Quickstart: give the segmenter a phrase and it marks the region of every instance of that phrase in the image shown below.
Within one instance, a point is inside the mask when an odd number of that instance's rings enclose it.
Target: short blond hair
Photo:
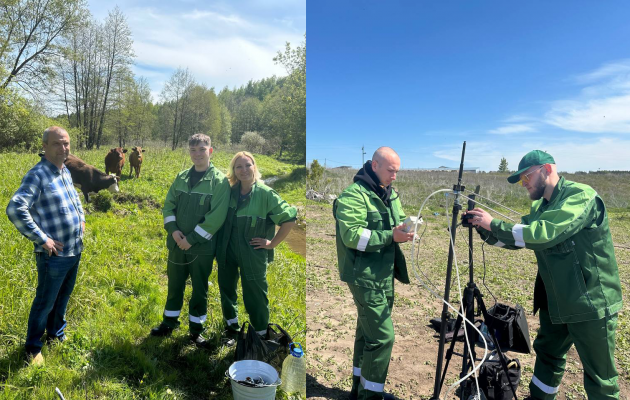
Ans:
[[[234,171],[234,167],[236,162],[238,158],[245,157],[249,158],[252,162],[254,175],[254,183],[261,178],[261,174],[258,169],[256,162],[252,154],[246,151],[240,151],[234,155],[231,161],[230,160],[229,168],[227,173],[227,177],[231,186],[233,186],[239,181]]]

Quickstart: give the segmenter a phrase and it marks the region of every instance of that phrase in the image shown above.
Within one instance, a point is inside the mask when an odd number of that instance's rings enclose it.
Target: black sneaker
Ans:
[[[152,329],[150,333],[152,337],[153,336],[162,337],[171,335],[173,328],[170,327],[164,324],[160,324],[159,326]]]
[[[231,347],[235,346],[236,345],[236,341],[238,337],[239,331],[235,331],[230,329],[227,329],[227,330],[223,332],[221,340],[221,342],[224,346]]]
[[[209,348],[210,346],[210,342],[204,337],[200,334],[190,334],[189,338],[191,342],[195,345],[200,348]]]

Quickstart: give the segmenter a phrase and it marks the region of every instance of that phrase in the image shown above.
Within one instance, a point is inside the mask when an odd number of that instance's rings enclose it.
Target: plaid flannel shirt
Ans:
[[[61,170],[44,158],[24,176],[19,188],[11,199],[5,212],[10,220],[22,234],[34,243],[36,252],[45,252],[43,245],[49,237],[60,242],[65,246],[58,252],[58,256],[74,256],[81,253],[83,246],[82,240],[83,234],[82,224],[85,220],[84,212],[77,192],[73,185],[69,170],[63,165]]]

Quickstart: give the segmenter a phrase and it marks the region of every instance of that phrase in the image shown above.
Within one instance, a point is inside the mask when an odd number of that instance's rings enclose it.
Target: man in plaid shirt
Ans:
[[[78,194],[74,188],[70,173],[64,164],[70,149],[69,134],[62,128],[54,126],[45,130],[43,136],[43,147],[45,155],[24,177],[20,186],[11,199],[6,210],[7,215],[11,221],[22,234],[34,243],[38,273],[38,285],[29,317],[26,344],[26,352],[32,363],[41,365],[44,361],[41,351],[43,344],[41,340],[43,333],[47,331],[47,341],[58,340],[65,341],[64,330],[66,326],[65,313],[69,298],[74,288],[83,245],[82,240],[85,227],[84,212]]]

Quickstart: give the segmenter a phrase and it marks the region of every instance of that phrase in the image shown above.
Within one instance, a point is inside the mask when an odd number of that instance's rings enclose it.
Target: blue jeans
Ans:
[[[43,345],[41,339],[45,330],[50,338],[65,339],[64,330],[66,326],[65,314],[68,302],[75,285],[81,255],[66,257],[50,256],[46,253],[36,253],[36,261],[38,272],[38,284],[35,297],[29,315],[27,337],[25,347],[27,353],[35,355],[40,352]]]

